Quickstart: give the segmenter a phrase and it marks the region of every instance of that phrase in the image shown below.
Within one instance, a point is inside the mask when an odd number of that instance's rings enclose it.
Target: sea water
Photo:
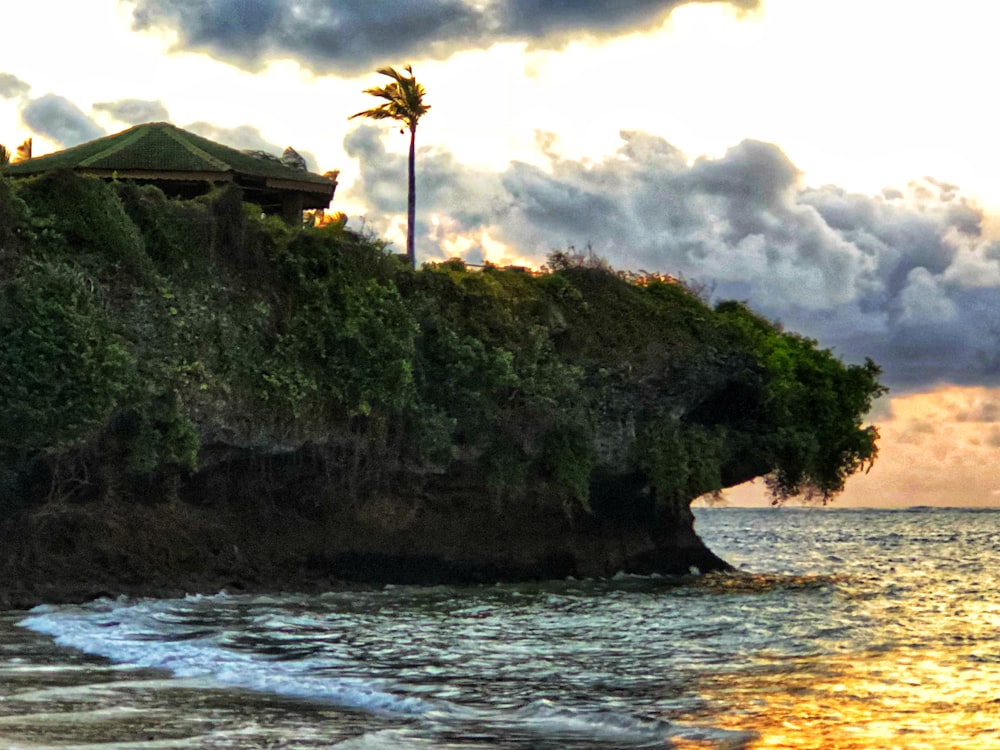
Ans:
[[[45,607],[0,616],[0,748],[315,748],[416,750],[683,748],[1000,748],[1000,511],[937,509],[889,510],[709,508],[697,510],[697,529],[710,547],[740,570],[734,574],[664,578],[633,578],[472,587],[399,587],[308,596],[296,594],[195,596],[173,600],[102,600],[79,606]]]

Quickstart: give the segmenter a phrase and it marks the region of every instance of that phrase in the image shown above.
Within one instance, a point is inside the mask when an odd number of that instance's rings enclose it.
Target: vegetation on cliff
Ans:
[[[540,483],[551,489],[548,500],[571,518],[640,519],[753,477],[767,475],[777,498],[808,492],[829,498],[876,454],[876,431],[861,422],[882,388],[876,364],[844,365],[830,351],[761,318],[737,301],[710,306],[676,279],[617,273],[570,254],[555,254],[545,274],[488,266],[476,271],[455,260],[414,270],[387,251],[384,242],[337,226],[290,228],[242,202],[238,190],[221,190],[194,201],[168,201],[156,187],[96,181],[66,172],[15,182],[0,178],[0,454],[0,502],[9,512],[26,504],[119,500],[170,501],[211,468],[235,455],[269,457],[304,451],[327,470],[338,493],[360,502],[391,486],[411,486],[459,471],[475,478],[500,503]]]

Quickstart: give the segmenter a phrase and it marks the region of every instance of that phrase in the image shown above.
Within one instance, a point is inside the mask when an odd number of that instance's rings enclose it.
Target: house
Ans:
[[[325,176],[305,171],[300,157],[290,148],[283,160],[260,152],[244,152],[215,142],[164,122],[144,124],[55,153],[11,164],[5,168],[5,175],[12,177],[30,176],[57,169],[71,169],[80,174],[156,185],[171,197],[191,198],[206,192],[216,185],[232,182],[243,190],[244,200],[259,205],[266,213],[279,215],[291,225],[301,223],[303,209],[326,209],[332,200],[337,185],[335,172]]]

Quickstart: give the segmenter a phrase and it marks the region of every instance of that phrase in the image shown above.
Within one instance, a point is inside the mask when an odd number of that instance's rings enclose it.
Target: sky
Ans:
[[[870,416],[882,433],[879,461],[869,474],[852,479],[837,505],[999,505],[1000,493],[1000,189],[993,95],[1000,5],[976,0],[522,0],[34,0],[4,8],[6,37],[0,48],[0,141],[11,149],[30,136],[37,156],[151,120],[166,120],[237,148],[300,151],[313,171],[342,171],[333,207],[350,215],[349,227],[375,231],[404,246],[407,137],[388,124],[347,118],[378,103],[362,91],[383,81],[376,68],[412,64],[432,106],[418,128],[418,262],[463,256],[467,261],[540,265],[550,251],[589,248],[618,268],[671,273],[694,284],[713,300],[737,299],[853,363],[874,358],[891,390]],[[727,493],[732,504],[766,503],[758,485]],[[45,25],[45,43],[28,30]]]

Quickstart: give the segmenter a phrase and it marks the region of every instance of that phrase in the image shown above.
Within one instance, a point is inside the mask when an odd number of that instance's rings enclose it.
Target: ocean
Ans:
[[[544,750],[634,748],[1000,748],[1000,510],[937,509],[859,510],[834,508],[697,508],[697,530],[714,551],[740,569],[738,573],[676,578],[638,577],[473,587],[399,587],[323,594],[218,595],[169,600],[102,600],[79,606],[51,606],[0,614],[0,748],[337,748],[341,750]]]

